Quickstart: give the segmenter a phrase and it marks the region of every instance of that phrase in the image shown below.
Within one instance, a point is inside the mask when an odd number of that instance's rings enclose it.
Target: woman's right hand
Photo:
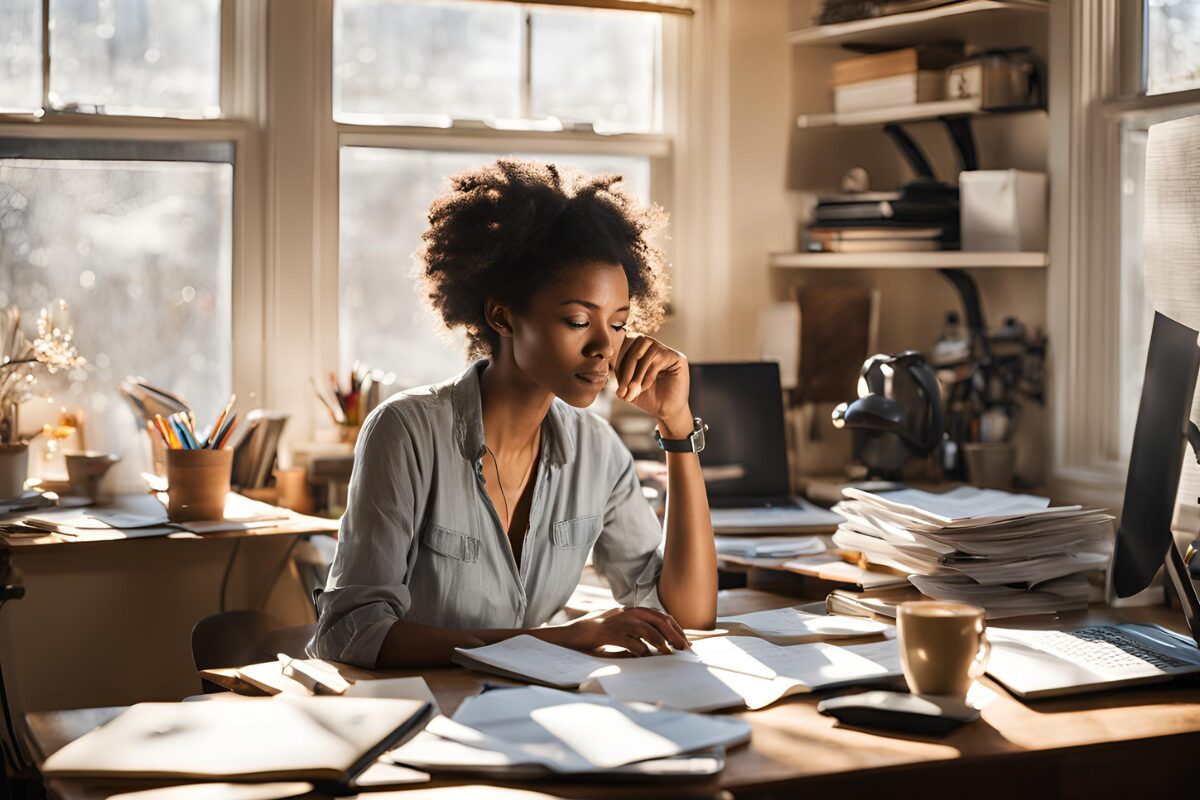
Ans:
[[[690,648],[683,630],[671,616],[653,609],[634,607],[611,609],[595,616],[587,616],[566,625],[538,630],[535,634],[545,641],[578,650],[593,650],[605,645],[617,645],[637,656],[652,655],[651,647],[663,654]]]

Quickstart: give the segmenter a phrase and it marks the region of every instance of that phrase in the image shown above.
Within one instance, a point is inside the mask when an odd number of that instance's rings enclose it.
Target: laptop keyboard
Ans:
[[[1070,662],[1098,672],[1117,671],[1136,667],[1151,666],[1164,670],[1189,666],[1189,662],[1146,648],[1120,630],[1109,626],[1096,626],[1072,631],[1046,631],[1030,634],[1026,641],[1043,650]]]

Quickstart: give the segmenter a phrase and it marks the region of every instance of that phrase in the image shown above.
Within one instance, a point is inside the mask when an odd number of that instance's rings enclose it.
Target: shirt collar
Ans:
[[[472,363],[453,383],[451,393],[454,415],[454,432],[463,457],[473,462],[479,461],[484,453],[484,434],[481,405],[480,376],[489,363],[489,359],[481,359]],[[545,456],[553,465],[561,466],[573,460],[575,451],[574,437],[566,420],[568,412],[563,401],[557,397],[553,400],[543,425],[544,441],[547,446],[544,450]]]

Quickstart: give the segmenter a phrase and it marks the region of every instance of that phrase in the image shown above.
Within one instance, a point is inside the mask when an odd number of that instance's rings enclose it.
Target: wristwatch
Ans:
[[[686,453],[699,453],[705,448],[705,432],[709,429],[700,417],[694,417],[694,429],[691,435],[683,439],[664,439],[656,427],[654,433],[654,437],[657,444],[661,449],[667,452]]]

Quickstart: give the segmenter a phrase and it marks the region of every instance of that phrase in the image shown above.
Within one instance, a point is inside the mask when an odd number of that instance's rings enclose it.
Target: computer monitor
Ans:
[[[699,454],[702,466],[708,468],[723,467],[729,470],[709,469],[712,478],[705,478],[710,499],[765,497],[786,497],[790,492],[782,393],[779,366],[775,362],[691,363],[689,400],[693,414],[702,417],[710,427],[706,435],[706,448]]]
[[[1118,597],[1128,597],[1145,589],[1163,565],[1180,598],[1193,636],[1200,645],[1200,601],[1172,536],[1171,525],[1186,442],[1186,436],[1200,362],[1198,332],[1157,312],[1154,318],[1143,385],[1129,463],[1121,522],[1118,530],[1112,572],[1113,588]]]

